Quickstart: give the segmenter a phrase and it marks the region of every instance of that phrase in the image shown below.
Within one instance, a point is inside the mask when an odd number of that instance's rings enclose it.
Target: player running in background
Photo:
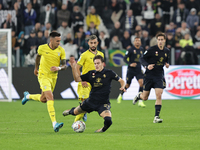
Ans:
[[[130,87],[131,81],[135,76],[139,84],[139,92],[142,92],[143,90],[143,74],[141,68],[141,62],[140,64],[139,60],[143,53],[143,48],[141,46],[141,39],[138,37],[136,37],[133,42],[134,46],[131,47],[126,53],[124,57],[124,61],[128,64],[128,68],[126,78],[126,82],[125,89],[127,89]],[[121,103],[122,97],[122,96],[124,92],[122,91],[119,95],[117,99],[117,103]],[[140,99],[138,105],[138,106],[143,107],[147,106],[142,102],[144,101]],[[136,101],[132,103],[135,105],[137,101]],[[128,58],[129,60],[129,61],[127,60]]]
[[[63,125],[63,123],[57,123],[56,121],[54,105],[54,101],[53,92],[56,84],[58,71],[60,70],[64,70],[68,67],[66,65],[66,61],[65,50],[60,46],[59,45],[61,40],[60,33],[55,32],[51,32],[53,33],[50,33],[50,43],[48,44],[40,45],[38,49],[38,53],[36,59],[34,73],[38,78],[41,90],[41,94],[29,94],[29,92],[24,92],[24,97],[22,100],[22,105],[27,104],[25,103],[29,100],[41,101],[39,102],[47,103],[47,109],[52,122],[53,128],[55,132],[58,132],[59,130]],[[61,62],[61,67],[60,65]]]
[[[95,70],[95,68],[94,64],[93,59],[96,55],[100,55],[104,57],[104,54],[101,52],[97,50],[98,42],[98,40],[96,36],[95,35],[91,35],[88,42],[89,48],[88,50],[81,54],[80,58],[78,59],[77,66],[78,71],[80,74],[80,70],[82,66],[82,75],[86,74],[88,71]],[[77,91],[79,98],[82,102],[88,98],[91,90],[91,86],[90,83],[83,81],[85,82],[80,82],[78,83],[78,87]],[[85,113],[84,113],[77,115],[74,121],[75,122],[83,118],[84,121],[88,120],[87,119],[87,117]]]
[[[159,115],[161,110],[162,102],[161,97],[164,89],[166,85],[164,77],[164,72],[163,68],[165,65],[167,69],[169,66],[169,62],[168,64],[169,58],[169,49],[165,47],[166,37],[164,33],[159,33],[156,35],[157,41],[157,45],[151,47],[146,51],[145,51],[143,56],[140,59],[142,65],[146,67],[146,70],[144,76],[144,87],[143,92],[139,92],[137,96],[136,96],[134,100],[136,101],[139,99],[147,100],[150,93],[151,88],[154,88],[155,90],[156,97],[155,108],[155,116],[153,122],[154,123],[162,123],[163,119],[160,119]]]
[[[78,115],[78,114],[87,112],[89,113],[93,111],[97,111],[102,118],[104,118],[104,126],[101,128],[95,131],[96,132],[104,132],[110,127],[112,123],[110,107],[109,95],[111,90],[111,84],[112,80],[116,80],[116,81],[120,82],[121,88],[120,86],[120,90],[125,91],[125,82],[115,73],[111,70],[107,69],[104,68],[104,60],[102,56],[100,55],[96,55],[93,60],[95,66],[95,70],[90,71],[83,75],[80,75],[76,68],[77,66],[74,58],[72,57],[70,58],[70,62],[72,69],[73,76],[76,82],[79,82],[86,81],[90,83],[92,87],[89,98],[85,100],[82,104],[69,110],[65,110],[63,113],[64,116],[71,115]]]

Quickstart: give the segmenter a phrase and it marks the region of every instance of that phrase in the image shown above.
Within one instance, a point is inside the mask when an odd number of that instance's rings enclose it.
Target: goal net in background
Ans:
[[[12,50],[11,33],[11,29],[0,29],[0,101],[6,101],[11,102],[13,98],[14,99],[19,99],[19,96],[14,87],[12,84]]]

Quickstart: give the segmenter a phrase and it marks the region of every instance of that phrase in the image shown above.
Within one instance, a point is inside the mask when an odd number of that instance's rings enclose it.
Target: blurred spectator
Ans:
[[[141,19],[141,21],[140,25],[143,31],[144,30],[145,30],[149,32],[149,29],[146,23],[146,21],[143,17],[143,19]]]
[[[191,34],[187,33],[184,35],[184,39],[181,39],[179,42],[180,46],[183,48],[187,46],[193,46],[193,42],[191,38],[190,39],[190,35]]]
[[[160,7],[162,10],[163,17],[162,15],[164,23],[165,24],[169,24],[170,20],[170,7],[173,6],[173,0],[159,0],[161,3]]]
[[[24,17],[25,31],[25,35],[29,35],[35,24],[36,14],[35,10],[33,8],[32,10],[32,5],[33,4],[29,3],[28,2],[27,7],[24,11]]]
[[[81,46],[81,44],[84,39],[82,37],[82,32],[76,32],[76,37],[73,42],[73,43],[77,45],[78,49],[77,48],[78,51],[78,53]]]
[[[73,38],[72,33],[68,32],[70,33],[67,33],[66,38],[64,41],[64,45],[65,44],[72,40]]]
[[[166,30],[165,28],[166,33],[173,33],[171,34],[175,35],[175,26],[173,22],[169,22],[171,23],[168,25],[166,25]]]
[[[117,0],[111,0],[111,8],[112,12],[111,19],[112,20],[114,24],[118,21],[119,21],[120,18],[123,12],[123,9]]]
[[[127,31],[124,31],[123,37],[122,37],[120,41],[121,41],[123,49],[129,50],[127,49],[131,48],[132,44],[131,43],[130,35],[129,31],[125,30]]]
[[[144,49],[145,50],[147,50],[148,49],[150,44],[150,40],[148,32],[145,30],[142,31],[142,36],[141,40],[142,46]]]
[[[120,42],[118,36],[114,35],[116,36],[113,36],[112,40],[111,40],[109,45],[109,49],[116,50],[122,50],[123,49],[121,41]]]
[[[195,34],[196,29],[199,24],[199,18],[197,14],[196,16],[196,9],[194,8],[192,8],[189,15],[187,17],[186,22],[191,32],[191,35],[194,36]]]
[[[37,47],[37,42],[36,33],[33,31],[31,31],[30,35],[26,42],[26,46],[25,55],[26,53],[25,60],[25,65],[28,66],[34,66],[35,64],[35,60],[37,53],[36,49]]]
[[[198,31],[195,36],[193,40],[194,45],[193,45],[196,51],[197,55],[200,55],[200,31]]]
[[[37,36],[37,34],[42,28],[40,23],[38,23],[40,22],[36,23],[33,29],[36,34]]]
[[[14,9],[16,14],[17,22],[16,35],[18,35],[23,29],[24,31],[24,23],[23,10],[19,8],[19,4],[20,3],[16,2],[14,4]]]
[[[164,32],[165,26],[165,24],[164,24],[162,19],[158,13],[155,14],[155,19],[151,22],[150,29],[150,33],[148,34],[152,37],[153,37],[159,32]]]
[[[140,0],[135,0],[133,1],[135,2],[131,3],[130,8],[133,12],[133,15],[136,16],[141,16],[142,8],[142,4],[141,6]]]
[[[51,6],[52,5],[48,4],[45,6],[45,10],[41,13],[40,18],[39,20],[42,26],[43,26],[47,23],[50,23],[52,27],[53,26],[55,25],[55,13],[54,15],[51,11]]]
[[[61,35],[61,41],[63,44],[65,39],[66,41],[66,36],[68,33],[72,33],[71,28],[69,27],[67,22],[65,21],[63,21],[61,25],[57,30],[57,33],[58,31]]]
[[[142,37],[142,29],[140,25],[137,25],[135,28],[134,34],[131,36],[131,42],[134,41],[135,37],[143,38]],[[132,42],[132,44],[133,44],[133,43]]]
[[[12,37],[12,63],[13,67],[19,67],[20,65],[20,53],[19,55],[20,51],[19,53],[19,48],[16,47],[16,43],[17,39],[15,35],[15,31],[12,31],[11,35]]]
[[[85,34],[85,39],[82,41],[81,46],[79,52],[79,56],[84,52],[89,49],[88,41],[90,36],[91,35],[89,31],[88,30]]]
[[[59,1],[55,0],[42,0],[42,6],[46,6],[47,4],[51,4],[54,3],[57,7],[57,2]]]
[[[173,37],[173,34],[171,33],[167,33],[166,43],[166,47],[170,49],[175,47],[175,41]]]
[[[46,23],[44,27],[42,27],[42,31],[48,30],[49,35],[50,34],[52,30],[52,27],[50,23]]]
[[[123,36],[123,32],[121,28],[120,27],[121,23],[120,25],[120,22],[116,22],[114,25],[114,28],[111,30],[110,35],[110,40],[112,40],[113,36],[117,35],[118,37],[118,39],[122,37]]]
[[[180,3],[179,5],[178,3],[178,7],[175,11],[173,17],[173,22],[178,26],[176,27],[180,27],[181,26],[181,22],[186,21],[186,19],[189,13],[188,9],[185,8],[185,4],[184,3]]]
[[[200,4],[199,0],[187,0],[186,3],[186,7],[190,12],[192,8],[195,8],[197,12],[197,14],[200,10]]]
[[[88,31],[90,31],[91,35],[96,35],[98,37],[99,36],[99,32],[98,31],[95,27],[95,26],[94,22],[90,22],[90,27],[89,25]]]
[[[6,24],[6,28],[10,28],[14,31],[16,31],[16,28],[14,22],[12,21],[12,17],[10,13],[7,14],[7,19],[1,24],[1,28],[5,27],[4,26],[4,24]]]
[[[68,7],[66,4],[62,4],[61,10],[58,10],[57,15],[57,27],[60,27],[63,21],[67,22],[69,25],[70,15],[70,11],[67,10],[67,6]]]
[[[40,5],[38,1],[39,0],[31,0],[32,6],[32,7],[36,12],[36,18],[35,22],[39,22],[40,14]]]
[[[107,0],[90,0],[90,2],[89,6],[94,6],[96,10],[96,12],[102,19],[102,15],[105,8],[107,4]]]
[[[39,46],[43,44],[46,44],[46,41],[44,35],[43,37],[43,32],[41,30],[36,33],[37,35],[36,39],[37,38],[36,46],[37,45],[36,49],[38,49]]]
[[[16,50],[19,50],[20,54],[20,66],[23,67],[24,66],[25,58],[24,56],[25,46],[24,31],[21,31],[18,36],[17,38],[16,45]]]
[[[45,43],[49,43],[50,41],[50,39],[49,34],[50,34],[48,30],[45,30],[44,33]]]
[[[77,32],[78,32],[80,26],[83,26],[84,22],[83,21],[84,17],[80,11],[80,10],[79,6],[74,6],[73,9],[73,11],[71,15],[71,20],[72,24],[71,28],[73,28],[74,34]]]
[[[186,22],[182,22],[181,25],[181,33],[184,37],[185,34],[190,34],[190,31],[187,27],[187,23]]]
[[[152,39],[151,37],[150,43],[150,47],[151,47],[157,44],[157,40],[155,35]]]
[[[134,30],[137,25],[137,20],[136,20],[134,15],[133,17],[133,11],[132,10],[128,10],[127,13],[127,14],[122,20],[121,18],[121,22],[123,30],[127,30],[131,33],[133,34],[134,32]]]
[[[73,44],[73,40],[71,39],[70,38],[69,42],[62,46],[65,50],[66,56],[66,60],[69,61],[70,55],[73,55],[77,61],[78,57],[78,53],[77,50],[78,46],[75,44]]]
[[[109,46],[109,39],[105,33],[106,32],[102,31],[100,32],[99,41],[99,45],[100,49],[98,50],[100,50],[104,53],[106,64],[109,60],[108,48]]]
[[[181,45],[180,47],[179,41],[185,37],[181,34],[181,28],[177,28],[176,31],[174,38],[175,42],[175,49],[180,49]]]
[[[86,16],[86,20],[87,28],[88,29],[90,25],[90,22],[94,22],[95,26],[95,27],[98,31],[99,27],[99,26],[101,22],[100,23],[100,18],[98,14],[96,14],[96,10],[94,6],[91,6],[90,9],[90,13]]]
[[[145,5],[144,8],[143,17],[146,21],[147,26],[149,26],[149,25],[154,18],[154,12],[155,8],[154,5],[153,5],[151,0],[147,0]]]

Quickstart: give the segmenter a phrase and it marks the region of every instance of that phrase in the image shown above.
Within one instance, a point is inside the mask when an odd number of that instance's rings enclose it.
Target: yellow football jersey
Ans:
[[[56,67],[60,66],[60,60],[65,59],[66,59],[66,56],[65,51],[61,46],[57,46],[59,47],[55,49],[54,50],[50,48],[48,44],[42,44],[44,45],[40,45],[38,49],[38,53],[41,57],[39,68],[39,74],[43,74],[49,77],[56,78],[58,73],[57,71],[53,72],[49,69],[53,66],[58,66]]]
[[[86,74],[88,71],[95,70],[94,61],[93,63],[93,58],[97,55],[102,55],[100,56],[104,57],[104,54],[101,52],[99,51],[98,50],[96,55],[91,52],[88,50],[83,53],[81,55],[77,63],[78,64],[82,66],[82,74]]]

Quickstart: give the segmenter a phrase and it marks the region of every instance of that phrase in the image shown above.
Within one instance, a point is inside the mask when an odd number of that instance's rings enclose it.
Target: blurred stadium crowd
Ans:
[[[155,36],[157,32],[165,32],[167,37],[166,45],[169,49],[173,49],[174,60],[174,64],[179,65],[185,65],[200,64],[200,25],[199,21],[200,15],[200,0],[0,0],[0,16],[1,29],[12,28],[12,56],[13,67],[17,67],[34,66],[38,46],[49,42],[49,33],[53,31],[57,31],[61,33],[61,46],[66,50],[66,59],[68,60],[70,55],[74,55],[76,59],[86,50],[89,48],[87,42],[89,36],[95,34],[99,39],[99,43],[98,50],[104,52],[107,63],[109,60],[109,50],[126,50],[131,47],[135,37],[140,37],[144,50],[156,44]]]

